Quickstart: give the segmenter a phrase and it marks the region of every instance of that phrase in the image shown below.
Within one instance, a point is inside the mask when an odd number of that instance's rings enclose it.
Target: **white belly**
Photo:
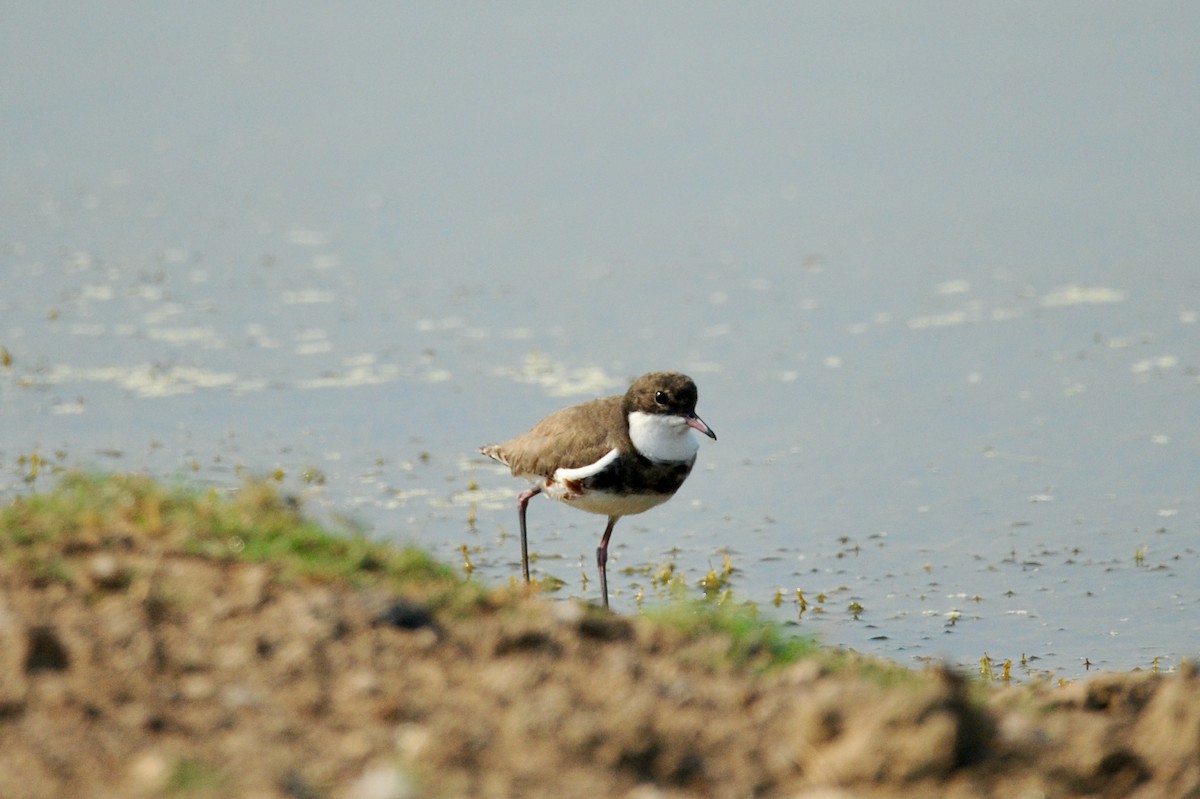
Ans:
[[[598,514],[610,516],[622,516],[642,513],[666,501],[672,495],[660,494],[608,494],[593,491],[579,495],[554,497],[576,508]]]

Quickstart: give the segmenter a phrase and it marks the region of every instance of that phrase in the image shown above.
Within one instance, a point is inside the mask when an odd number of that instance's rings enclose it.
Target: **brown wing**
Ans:
[[[621,416],[621,396],[613,396],[592,401],[560,410],[544,418],[526,433],[500,445],[484,449],[484,453],[507,464],[515,476],[535,476],[550,477],[557,468],[578,468],[595,462],[615,447],[620,446],[628,435]]]

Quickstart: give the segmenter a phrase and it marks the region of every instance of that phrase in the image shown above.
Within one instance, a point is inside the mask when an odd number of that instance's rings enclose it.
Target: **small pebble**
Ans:
[[[344,795],[344,799],[408,799],[414,795],[412,783],[407,776],[394,766],[384,765],[376,765],[366,769]]]
[[[129,778],[132,789],[135,793],[156,795],[165,789],[170,775],[170,763],[162,754],[156,751],[147,751],[136,756],[129,765]]]
[[[109,590],[113,590],[125,587],[129,581],[129,571],[123,567],[114,556],[108,553],[98,553],[90,559],[88,567],[89,576],[97,587]]]

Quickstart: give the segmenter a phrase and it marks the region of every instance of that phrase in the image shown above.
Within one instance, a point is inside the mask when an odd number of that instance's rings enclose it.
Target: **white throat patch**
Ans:
[[[644,456],[654,461],[665,462],[689,462],[694,460],[699,446],[682,416],[651,414],[635,410],[628,415],[630,437],[636,449]]]

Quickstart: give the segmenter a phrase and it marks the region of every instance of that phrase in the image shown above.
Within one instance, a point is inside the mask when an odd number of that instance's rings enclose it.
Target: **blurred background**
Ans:
[[[754,602],[765,613],[830,642],[913,664],[940,658],[972,668],[983,656],[1069,677],[1096,668],[1169,667],[1200,649],[1200,431],[1200,6],[1188,3],[652,4],[264,4],[11,4],[0,40],[0,497],[47,489],[58,467],[131,470],[227,488],[250,476],[277,479],[333,524],[424,547],[494,584],[520,575],[514,496],[524,486],[476,454],[477,446],[513,436],[556,407],[623,390],[629,379],[652,368],[688,371],[700,386],[699,412],[721,438],[702,442],[697,469],[673,502],[617,527],[609,569],[615,610],[629,613],[674,591],[701,598],[706,575],[715,601]],[[604,520],[540,500],[529,511],[536,577],[564,583],[558,595],[597,599],[593,559]]]

